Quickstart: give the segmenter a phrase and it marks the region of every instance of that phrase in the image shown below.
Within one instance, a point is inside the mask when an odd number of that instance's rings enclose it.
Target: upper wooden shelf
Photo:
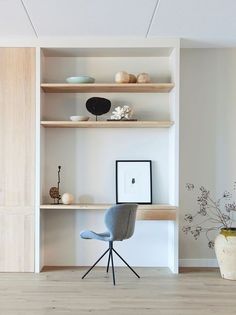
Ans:
[[[41,125],[44,127],[49,128],[167,128],[171,127],[174,123],[173,121],[80,121],[76,122],[72,121],[41,121]]]
[[[130,84],[101,83],[79,84],[57,83],[44,83],[40,85],[44,92],[49,93],[101,93],[105,92],[110,93],[115,93],[119,92],[128,93],[168,93],[173,89],[174,85],[173,83],[156,83],[140,84],[134,83],[136,84],[128,83]]]
[[[145,205],[139,205],[138,207],[137,216],[137,220],[168,220],[175,221],[176,219],[176,213],[177,207],[171,205],[165,204],[149,204]],[[76,204],[68,205],[58,204],[60,205],[52,204],[45,204],[40,206],[41,211],[42,210],[104,210],[112,206],[112,204]]]

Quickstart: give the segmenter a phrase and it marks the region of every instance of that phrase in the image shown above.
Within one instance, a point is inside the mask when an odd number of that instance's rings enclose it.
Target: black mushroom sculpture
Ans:
[[[92,114],[96,116],[96,122],[97,120],[97,116],[100,116],[110,111],[111,105],[111,101],[105,98],[97,97],[91,97],[93,98],[89,98],[86,102],[86,107],[88,111]]]

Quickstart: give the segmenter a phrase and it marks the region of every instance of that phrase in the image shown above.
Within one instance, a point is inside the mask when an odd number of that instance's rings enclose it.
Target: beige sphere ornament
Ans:
[[[72,194],[68,193],[65,193],[63,194],[61,199],[63,204],[68,205],[73,203],[74,201],[74,196]]]
[[[130,78],[128,73],[124,71],[119,71],[121,72],[117,72],[115,76],[115,82],[118,83],[129,83],[129,78]]]
[[[137,77],[137,83],[150,83],[151,79],[150,81],[150,77],[148,73],[140,73]]]
[[[137,81],[137,79],[135,75],[131,74],[129,74],[129,83],[136,83]]]

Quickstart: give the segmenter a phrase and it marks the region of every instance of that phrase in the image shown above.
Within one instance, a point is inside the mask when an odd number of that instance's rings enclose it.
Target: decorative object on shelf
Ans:
[[[86,103],[86,107],[89,112],[96,116],[96,122],[97,120],[97,116],[104,115],[102,114],[108,113],[111,107],[111,101],[105,98],[97,97],[91,97],[93,98],[89,98]]]
[[[121,71],[115,74],[115,82],[118,83],[136,83],[137,81],[137,79],[135,75],[133,74],[129,74],[125,71]]]
[[[131,74],[129,74],[129,83],[136,83],[137,81],[137,77],[135,75]]]
[[[116,160],[116,203],[129,203],[148,204],[152,204],[152,164],[151,160]]]
[[[130,106],[126,105],[122,107],[120,106],[116,107],[114,111],[113,111],[111,116],[111,120],[131,120],[131,119],[133,112],[133,111]]]
[[[119,71],[121,72],[117,72],[115,75],[115,82],[118,83],[129,83],[130,78],[129,74],[125,71]]]
[[[66,205],[69,205],[73,203],[74,201],[74,196],[72,194],[68,193],[65,193],[63,194],[61,200],[62,198],[62,203]]]
[[[70,77],[66,78],[67,83],[74,84],[79,84],[94,83],[95,81],[95,79],[89,76],[78,76],[74,77]]]
[[[198,195],[197,200],[199,208],[195,213],[186,214],[184,218],[186,224],[182,229],[185,234],[191,233],[196,241],[202,233],[205,233],[208,243],[208,248],[215,248],[215,251],[219,266],[222,278],[233,280],[236,280],[236,227],[231,226],[236,222],[233,217],[236,213],[236,201],[231,201],[233,195],[231,192],[225,191],[219,199],[215,200],[211,198],[210,191],[202,186],[200,189],[200,195]],[[187,183],[186,187],[188,191],[194,191],[194,185]],[[217,232],[219,233],[214,241],[210,237],[210,233]]]
[[[148,73],[140,73],[137,77],[137,83],[149,83],[151,82],[150,77]]]
[[[51,187],[49,191],[49,194],[52,199],[54,199],[54,204],[60,204],[61,197],[60,192],[60,178],[61,166],[58,166],[58,178],[57,187]]]
[[[88,121],[89,119],[89,117],[87,116],[70,116],[70,120],[73,121]]]

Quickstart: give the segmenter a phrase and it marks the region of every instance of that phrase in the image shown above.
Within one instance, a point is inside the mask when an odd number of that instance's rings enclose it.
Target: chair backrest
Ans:
[[[138,205],[136,204],[121,204],[113,206],[106,211],[105,216],[105,223],[107,227],[107,228],[111,235],[112,241],[121,241],[129,238],[133,235],[135,226],[136,217],[136,213]]]

